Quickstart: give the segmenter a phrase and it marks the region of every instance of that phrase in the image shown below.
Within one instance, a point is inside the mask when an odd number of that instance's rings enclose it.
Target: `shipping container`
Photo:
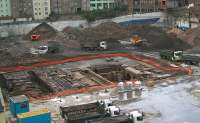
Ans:
[[[29,112],[20,114],[17,115],[17,123],[51,123],[51,114],[48,109],[41,109],[41,110]]]
[[[9,104],[10,110],[13,116],[16,117],[18,113],[19,114],[22,113],[29,112],[29,102],[28,98],[24,95],[19,95],[21,96],[10,97],[9,100]]]

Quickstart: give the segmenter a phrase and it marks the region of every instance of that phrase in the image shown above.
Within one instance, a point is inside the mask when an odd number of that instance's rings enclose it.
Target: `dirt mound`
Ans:
[[[83,30],[84,35],[84,39],[87,40],[98,40],[96,39],[100,40],[109,39],[117,40],[126,38],[132,35],[126,30],[126,29],[122,27],[118,24],[113,22],[106,22],[101,24],[96,27],[92,28],[90,28]]]
[[[55,36],[56,36],[56,30],[48,24],[44,22],[42,23],[36,27],[25,36],[26,39],[30,39],[31,35],[36,34],[38,34],[42,37],[40,39],[42,40],[51,38]]]
[[[159,27],[156,27],[148,25],[139,25],[137,26],[130,26],[129,25],[128,30],[133,33],[131,34],[136,34],[140,36],[144,39],[146,39],[146,43],[149,44],[143,47],[143,48],[147,50],[151,49],[152,50],[168,49],[175,50],[184,50],[190,48],[190,45],[176,37],[175,35],[167,33]]]
[[[94,27],[88,28],[80,30],[75,28],[67,27],[63,30],[64,33],[70,37],[70,39],[76,39],[82,42],[83,41],[92,41],[108,39],[118,40],[119,39],[127,38],[130,34],[126,29],[122,27],[118,24],[113,22],[106,22]]]
[[[11,55],[8,51],[4,49],[0,49],[0,57],[1,55],[0,60],[1,60],[0,65],[1,66],[13,65],[15,63],[16,59],[16,58]]]
[[[180,38],[191,45],[191,46],[196,47],[198,47],[199,49],[200,45],[200,36],[199,31],[200,33],[200,27],[196,27],[198,28],[191,29],[185,32],[180,35]]]
[[[73,41],[74,42],[78,42],[77,41],[81,44],[87,41],[98,41],[105,40],[107,41],[109,45],[112,44],[114,44],[110,46],[119,46],[118,45],[120,44],[117,41],[117,40],[126,38],[131,36],[131,35],[128,30],[127,30],[119,25],[119,24],[112,22],[105,22],[107,23],[103,23],[95,27],[85,28],[87,29],[79,29],[70,27],[66,27],[63,31],[63,32],[65,36],[66,42],[67,44],[65,45],[71,45]],[[81,45],[80,44],[79,46],[80,47]],[[78,46],[77,44],[76,46]],[[68,44],[69,43],[71,44]]]
[[[196,5],[196,6],[191,8],[192,13],[200,20],[200,5]]]

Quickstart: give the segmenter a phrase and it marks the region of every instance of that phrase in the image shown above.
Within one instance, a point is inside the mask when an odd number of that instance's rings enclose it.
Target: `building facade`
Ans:
[[[55,14],[61,15],[66,14],[75,14],[81,11],[88,11],[90,7],[90,0],[51,0],[51,11]]]
[[[190,3],[192,3],[196,5],[200,5],[200,0],[188,0],[188,3],[192,4]]]
[[[50,4],[50,0],[33,0],[33,16],[35,20],[42,20],[48,18],[51,13]]]
[[[160,0],[160,8],[161,10],[174,8],[186,6],[188,5],[188,0]]]
[[[33,0],[12,0],[11,4],[12,12],[12,17],[15,18],[32,18],[33,16]]]
[[[133,12],[135,13],[139,13],[154,12],[159,11],[160,6],[159,1],[160,0],[134,0],[133,3]]]
[[[101,9],[111,8],[114,7],[114,6],[116,2],[116,0],[90,0],[90,10],[94,10]]]
[[[0,0],[0,17],[2,18],[6,17],[10,17],[11,15],[11,1],[9,0]]]

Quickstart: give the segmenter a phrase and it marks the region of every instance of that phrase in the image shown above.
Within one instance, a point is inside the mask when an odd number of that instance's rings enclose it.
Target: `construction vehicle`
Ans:
[[[33,34],[32,36],[31,34],[31,40],[34,41],[39,41],[41,36],[37,34]]]
[[[143,41],[142,40],[140,36],[136,35],[135,35],[129,40],[133,43],[132,44],[137,46],[142,44]]]
[[[125,45],[129,45],[138,46],[142,45],[143,41],[143,39],[141,39],[141,37],[137,35],[132,36],[131,38],[122,40],[118,40],[121,44]]]
[[[114,106],[112,101],[108,99],[101,101],[100,102],[100,103],[104,108],[107,114],[106,115],[111,117],[118,116],[120,113],[120,108],[116,106]]]
[[[97,40],[97,42],[95,41],[93,42],[85,42],[81,44],[82,49],[86,50],[87,51],[103,50],[107,50],[108,46],[107,48],[107,42],[106,41],[102,41],[98,42]]]
[[[47,45],[49,46],[46,45],[33,48],[30,49],[30,53],[33,54],[45,54],[50,53],[48,54],[53,53],[58,53],[60,51],[59,46],[59,45],[54,43],[50,43],[50,44]]]
[[[31,48],[30,51],[31,54],[46,54],[48,51],[48,46],[40,46],[37,48]]]
[[[192,55],[187,55],[183,54],[183,51],[172,51],[169,50],[165,51],[161,51],[160,53],[160,57],[163,59],[169,60],[175,62],[180,62],[190,65],[194,65],[199,66],[200,62],[200,57]]]
[[[160,52],[160,56],[163,60],[164,59],[171,61],[182,61],[183,57],[183,52],[181,51],[175,51],[165,50]]]
[[[143,123],[143,117],[144,117],[143,113],[137,110],[136,110],[134,111],[133,111],[127,114],[120,115],[113,117],[108,117],[100,118],[89,120],[86,122],[91,123]]]
[[[92,119],[102,117],[104,117],[106,113],[104,109],[104,107],[102,107],[102,105],[98,102],[93,102],[95,103],[90,103],[86,104],[78,105],[66,107],[60,107],[60,113],[62,117],[63,119],[64,117],[65,122],[70,123],[77,123],[75,122],[81,123],[85,123],[88,119]]]
[[[61,114],[62,116],[65,120],[65,122],[70,123],[92,123],[143,123],[143,113],[137,110],[135,110],[125,114],[121,114],[120,108],[116,106],[114,106],[112,101],[108,100],[101,100],[103,101],[98,101],[94,103],[85,104],[81,105],[66,107],[60,107]]]
[[[60,51],[60,47],[61,47],[59,43],[55,41],[52,41],[48,42],[48,52],[46,53],[59,53]]]

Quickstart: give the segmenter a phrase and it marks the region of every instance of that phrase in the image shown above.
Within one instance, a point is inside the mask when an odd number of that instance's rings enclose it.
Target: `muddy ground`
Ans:
[[[96,27],[86,28],[75,28],[67,27],[61,32],[56,31],[50,26],[44,23],[41,24],[28,33],[28,35],[22,36],[11,37],[4,39],[0,39],[0,66],[10,66],[18,64],[28,64],[44,60],[63,58],[67,56],[72,56],[85,54],[89,52],[82,50],[81,45],[87,42],[101,41],[104,40],[108,42],[108,51],[116,51],[118,52],[126,50],[128,51],[143,50],[147,51],[167,49],[171,49],[178,50],[178,49],[185,50],[192,47],[186,42],[184,42],[173,35],[167,33],[160,28],[147,25],[141,26],[137,26],[123,27],[116,23],[112,22],[106,22],[108,23],[103,23]],[[30,48],[42,46],[50,44],[48,42],[54,42],[59,44],[59,53],[40,55],[34,55],[30,54]],[[134,35],[139,35],[144,41],[143,45],[136,47],[131,45],[127,47],[119,43],[118,40],[126,40],[132,37]],[[38,41],[31,41],[30,36],[33,34],[40,34],[42,38]],[[92,51],[91,53],[96,53],[96,51]]]

